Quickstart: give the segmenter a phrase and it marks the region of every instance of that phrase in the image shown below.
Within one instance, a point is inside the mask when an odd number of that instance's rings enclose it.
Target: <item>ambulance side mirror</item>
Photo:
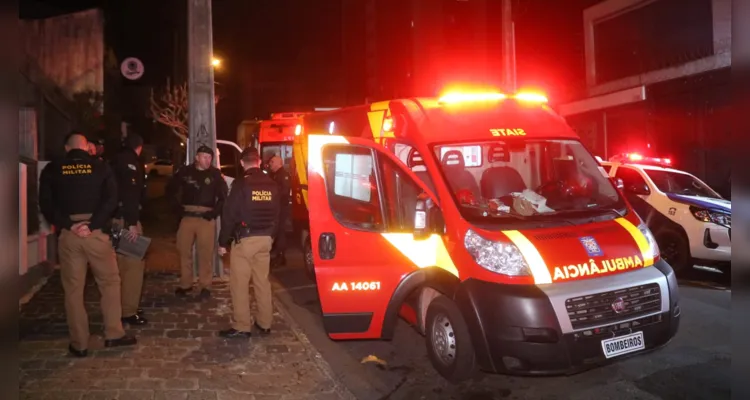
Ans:
[[[425,193],[421,193],[417,198],[414,217],[414,228],[413,235],[415,240],[424,240],[430,237],[431,234],[438,232],[442,232],[442,225],[443,225],[440,211],[435,205],[431,198]]]
[[[624,184],[621,178],[611,177],[610,179],[618,190],[623,190],[624,186]]]

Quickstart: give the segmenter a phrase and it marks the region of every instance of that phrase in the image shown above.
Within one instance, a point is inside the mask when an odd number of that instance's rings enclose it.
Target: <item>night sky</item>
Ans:
[[[311,94],[321,106],[334,106],[326,96],[326,88],[345,64],[341,59],[340,0],[213,0],[214,34],[214,51],[224,62],[222,69],[215,74],[223,100],[217,105],[217,133],[220,138],[234,139],[236,125],[242,120],[266,116],[269,111],[288,111],[289,104],[267,104],[261,99],[247,99],[251,82],[263,81],[267,91],[280,91],[298,88]],[[584,66],[582,14],[584,8],[601,0],[521,0],[513,2],[516,25],[518,82],[520,86],[542,87],[552,98],[566,98],[583,88]],[[59,0],[21,1],[22,18],[41,17],[99,6],[105,9],[107,20],[107,45],[114,49],[119,59],[134,55],[144,62],[146,73],[136,85],[146,89],[163,84],[168,77],[182,70],[175,67],[175,32],[183,32],[186,0]],[[314,63],[299,62],[314,59]]]

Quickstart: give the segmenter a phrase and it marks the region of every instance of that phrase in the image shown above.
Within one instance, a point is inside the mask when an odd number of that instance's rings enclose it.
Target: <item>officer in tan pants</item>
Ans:
[[[249,338],[253,327],[262,334],[269,334],[272,322],[272,293],[269,279],[270,255],[274,235],[278,227],[280,202],[278,185],[260,169],[260,156],[256,148],[247,148],[242,152],[241,163],[245,171],[243,179],[238,179],[233,185],[222,214],[222,223],[219,239],[219,255],[226,254],[228,246],[233,242],[230,259],[230,288],[233,311],[233,326],[229,329],[220,331],[219,336],[227,338]],[[252,281],[259,314],[254,324],[251,320],[249,292],[249,284]]]
[[[213,264],[216,242],[216,219],[220,214],[229,189],[219,170],[211,165],[214,151],[206,146],[202,146],[197,149],[194,163],[178,170],[166,189],[172,200],[173,205],[182,216],[177,234],[176,241],[181,263],[181,277],[179,286],[174,293],[179,297],[184,297],[193,289],[193,271],[192,248],[195,242],[198,254],[199,270],[198,288],[202,299],[209,298],[213,274]]]
[[[143,140],[139,135],[129,132],[123,143],[123,147],[114,159],[113,168],[118,186],[118,206],[113,223],[115,227],[128,229],[128,234],[119,240],[135,240],[138,236],[143,234],[140,219],[141,202],[145,194],[145,169],[140,157],[143,146]],[[147,321],[143,316],[143,312],[139,307],[144,279],[145,261],[117,253],[117,261],[120,272],[123,322],[135,326],[145,325]]]
[[[89,263],[101,295],[101,309],[103,314],[105,347],[135,345],[137,339],[125,334],[121,320],[120,280],[114,251],[108,231],[110,219],[117,205],[117,187],[111,168],[103,162],[90,156],[87,152],[88,142],[81,133],[73,132],[67,136],[65,145],[66,155],[61,161],[53,161],[46,166],[40,175],[39,203],[42,214],[59,232],[58,250],[62,283],[65,294],[65,307],[70,336],[69,352],[76,357],[86,357],[90,334],[87,314],[84,303],[84,291],[86,284],[87,265]]]

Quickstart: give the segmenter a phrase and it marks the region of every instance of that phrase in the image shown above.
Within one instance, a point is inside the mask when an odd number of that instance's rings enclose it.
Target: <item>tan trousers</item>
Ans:
[[[118,339],[125,335],[121,320],[121,293],[120,282],[114,249],[109,236],[100,230],[93,231],[89,237],[82,238],[67,230],[63,230],[60,235],[58,245],[62,283],[65,294],[65,307],[67,321],[71,338],[71,345],[78,350],[87,350],[90,334],[88,317],[84,303],[84,291],[86,283],[87,263],[90,266],[101,295],[101,309],[103,316],[105,339]]]
[[[121,282],[121,293],[122,315],[125,317],[130,317],[135,315],[139,306],[141,298],[144,278],[145,264],[145,260],[140,260],[135,258],[117,254],[117,261]],[[126,229],[123,219],[116,220],[113,223]],[[143,235],[142,225],[138,221],[137,230],[139,235]],[[125,237],[119,240],[127,240]]]
[[[249,332],[252,328],[249,293],[249,284],[252,279],[255,297],[258,309],[257,323],[261,328],[270,329],[273,317],[271,285],[269,279],[270,253],[273,240],[270,236],[246,237],[238,243],[233,245],[230,255],[230,288],[233,310],[234,329],[243,332]]]
[[[193,271],[192,249],[194,242],[196,245],[199,269],[199,289],[210,289],[213,276],[213,267],[214,253],[216,250],[216,220],[209,221],[199,217],[186,216],[182,218],[177,232],[176,243],[180,257],[181,267],[181,272],[180,287],[184,289],[188,289],[192,287],[194,278]]]

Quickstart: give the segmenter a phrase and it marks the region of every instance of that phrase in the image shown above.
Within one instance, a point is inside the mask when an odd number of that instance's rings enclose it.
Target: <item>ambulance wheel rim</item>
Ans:
[[[451,322],[447,316],[443,314],[438,314],[433,321],[433,335],[432,340],[434,350],[441,362],[447,365],[453,364],[456,358],[456,341],[455,334]]]

